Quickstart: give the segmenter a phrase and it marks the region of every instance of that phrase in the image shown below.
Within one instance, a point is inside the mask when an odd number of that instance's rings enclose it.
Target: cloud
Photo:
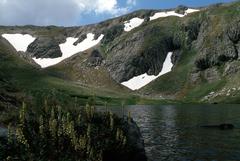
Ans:
[[[127,0],[127,5],[135,6],[137,4],[137,0]]]
[[[126,8],[120,8],[118,5],[118,4],[117,0],[74,0],[78,5],[80,9],[89,12],[95,12],[97,14],[101,14],[106,13],[114,15],[126,10]]]
[[[90,14],[94,13],[96,16],[102,14],[107,14],[113,16],[119,15],[127,12],[129,8],[122,6],[120,7],[117,0],[0,0],[0,25],[24,25],[28,24],[37,25],[61,25],[66,26],[77,25],[79,21],[79,18],[85,18],[86,14]]]

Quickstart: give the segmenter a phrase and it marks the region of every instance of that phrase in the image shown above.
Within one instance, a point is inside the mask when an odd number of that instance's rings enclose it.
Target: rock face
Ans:
[[[126,126],[126,129],[128,131],[127,135],[129,146],[127,150],[123,152],[115,151],[110,151],[104,152],[103,157],[103,161],[147,161],[147,158],[145,154],[144,146],[144,142],[140,132],[140,130],[135,122],[132,119],[129,123],[126,119],[126,125],[128,124],[128,126]]]
[[[124,37],[124,40],[114,41],[110,46],[107,51],[108,53],[107,62],[106,64],[112,77],[117,81],[120,82],[126,81],[135,76],[140,75],[144,73],[148,73],[150,75],[157,75],[161,71],[163,63],[169,51],[173,51],[179,49],[180,45],[177,39],[172,33],[164,34],[163,30],[167,29],[155,26],[153,27],[147,27],[134,33],[133,33],[131,37]]]
[[[223,25],[227,23],[223,20],[222,24],[223,24],[221,27],[217,26],[214,26],[214,23],[215,19],[208,19],[201,27],[201,32],[200,30],[199,36],[196,47],[197,47],[199,55],[196,61],[195,60],[196,67],[200,70],[204,70],[211,67],[216,66],[222,65],[223,63],[235,60],[237,60],[239,56],[238,48],[239,44],[240,34],[240,22],[238,19],[233,21],[231,24],[225,25]],[[212,36],[210,37],[209,35],[211,32]],[[218,29],[221,31],[214,31]]]
[[[193,84],[200,83],[203,81],[210,83],[220,80],[224,76],[230,75],[238,73],[239,69],[237,61],[239,59],[240,33],[240,21],[238,17],[233,17],[230,23],[227,22],[227,19],[220,19],[216,25],[216,17],[210,17],[210,16],[202,19],[198,33],[197,38],[193,45],[197,51],[197,55],[194,63],[195,65],[195,69],[193,69],[189,79],[190,79]],[[222,68],[225,68],[223,72],[218,68],[221,66],[225,66]]]

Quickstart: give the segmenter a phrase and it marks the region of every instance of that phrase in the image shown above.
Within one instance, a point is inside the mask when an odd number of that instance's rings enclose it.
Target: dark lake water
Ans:
[[[137,123],[142,133],[145,143],[145,148],[149,161],[189,161],[193,160],[202,161],[240,161],[240,105],[161,105],[159,106],[129,106],[125,107],[125,112],[130,111],[133,118]],[[222,123],[232,123],[236,128],[232,130],[208,129],[199,127],[203,125],[221,124]],[[119,114],[122,114],[122,108],[112,107],[111,110]]]

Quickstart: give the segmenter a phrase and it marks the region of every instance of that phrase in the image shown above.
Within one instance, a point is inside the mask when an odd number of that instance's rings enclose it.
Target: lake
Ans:
[[[222,161],[224,160],[229,161],[235,161],[240,160],[240,105],[170,105],[148,106],[128,106],[123,109],[126,114],[129,110],[133,118],[137,123],[140,128],[145,144],[145,148],[149,161],[187,161],[196,160],[203,161],[207,160]],[[224,123],[232,123],[236,128],[232,130],[225,130],[203,128],[199,126],[206,125],[221,124]],[[110,110],[120,115],[122,114],[122,108],[112,107]]]

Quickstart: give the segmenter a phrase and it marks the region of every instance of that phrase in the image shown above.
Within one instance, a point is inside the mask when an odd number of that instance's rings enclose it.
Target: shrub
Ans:
[[[6,147],[2,152],[3,160],[10,160],[14,158],[18,160],[45,160],[54,161],[58,160],[71,161],[80,160],[97,161],[101,161],[103,152],[110,149],[115,149],[120,151],[124,149],[127,143],[126,131],[124,129],[125,125],[123,120],[119,118],[112,113],[108,112],[102,113],[95,112],[95,107],[87,104],[84,110],[74,111],[64,111],[60,106],[56,107],[50,107],[45,104],[40,113],[29,109],[24,103],[19,113],[19,117],[16,126],[9,125],[8,141],[5,143]],[[5,144],[0,144],[0,149]]]

